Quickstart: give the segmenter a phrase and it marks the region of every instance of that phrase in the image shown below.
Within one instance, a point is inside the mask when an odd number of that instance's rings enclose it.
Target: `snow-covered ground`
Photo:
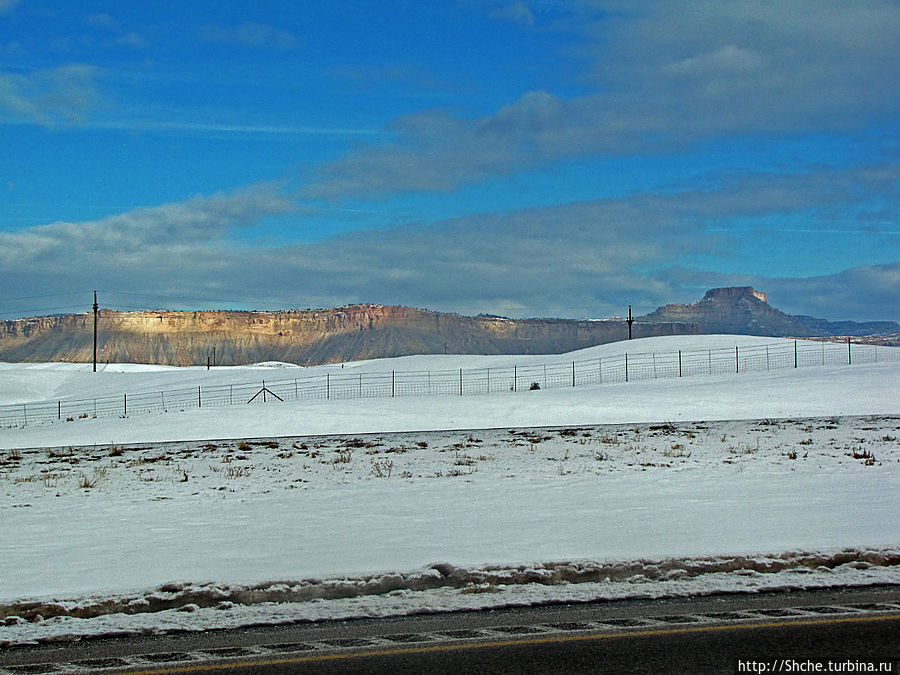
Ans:
[[[0,644],[82,635],[181,628],[197,629],[289,620],[379,615],[553,601],[900,581],[900,362],[807,368],[472,396],[286,402],[72,421],[0,430]],[[274,368],[180,369],[124,365],[93,374],[73,364],[0,364],[4,402],[244,381]],[[442,356],[346,365],[372,371],[500,367],[511,358]],[[669,351],[778,343],[761,337],[699,336],[632,341],[628,349]],[[614,356],[624,342],[561,357]]]

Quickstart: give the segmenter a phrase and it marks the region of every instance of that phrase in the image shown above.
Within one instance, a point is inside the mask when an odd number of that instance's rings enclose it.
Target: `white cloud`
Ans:
[[[12,11],[15,7],[19,5],[21,0],[0,0],[0,15]]]
[[[227,27],[211,24],[202,27],[199,34],[200,39],[209,42],[246,47],[259,47],[279,49],[291,49],[296,45],[297,37],[286,31],[268,25],[251,22],[246,22],[237,26]]]
[[[271,186],[261,185],[230,194],[219,193],[208,197],[199,196],[183,202],[137,209],[95,221],[83,223],[60,222],[19,231],[0,233],[0,261],[9,268],[45,264],[81,267],[93,271],[93,266],[124,267],[139,263],[142,258],[151,259],[156,255],[166,256],[191,251],[199,247],[216,246],[232,228],[255,224],[265,216],[286,213],[295,209],[295,204]],[[190,264],[188,259],[178,259],[177,265]]]
[[[85,20],[85,22],[92,27],[113,31],[119,31],[119,23],[108,14],[102,13],[89,15]]]
[[[528,27],[533,27],[535,23],[535,18],[530,8],[522,1],[505,4],[491,11],[490,16],[494,18],[521,24]]]
[[[84,64],[70,64],[51,69],[34,71],[26,74],[5,73],[0,70],[0,112],[4,111],[15,121],[23,120],[46,125],[80,123],[94,106],[99,98],[95,82],[100,69]]]
[[[700,0],[667,0],[651,3],[624,3],[611,1],[574,3],[568,19],[557,19],[555,29],[577,35],[582,42],[577,53],[589,64],[584,77],[593,91],[567,99],[545,90],[531,91],[486,117],[466,118],[439,111],[399,118],[392,127],[399,137],[396,142],[362,148],[324,167],[308,194],[333,198],[368,196],[406,191],[450,190],[467,183],[554,163],[565,158],[680,150],[704,140],[729,136],[857,130],[880,121],[893,120],[900,105],[900,69],[895,55],[900,52],[900,3],[873,0],[855,3],[803,0],[792,3],[762,3],[746,0],[725,3]]]
[[[258,186],[239,193],[215,195],[121,214],[90,223],[58,223],[0,236],[0,282],[11,296],[35,294],[35,288],[95,287],[184,296],[178,289],[192,289],[189,295],[232,304],[267,297],[260,309],[293,306],[330,306],[356,302],[401,304],[474,314],[481,312],[533,316],[607,316],[630,304],[646,312],[665,302],[696,300],[707,287],[737,283],[777,291],[793,280],[775,281],[768,277],[730,277],[701,270],[673,270],[686,259],[724,254],[743,233],[728,230],[729,219],[763,216],[775,221],[784,214],[866,203],[873,198],[897,193],[899,169],[888,166],[868,166],[850,170],[783,176],[765,174],[746,176],[704,190],[688,189],[668,194],[645,194],[467,217],[426,225],[407,225],[388,230],[349,233],[315,244],[272,245],[233,238],[233,228],[252,226],[268,216],[292,212],[297,207],[273,186]],[[798,306],[803,298],[811,311],[841,299],[824,318],[871,318],[884,310],[877,303],[889,298],[890,281],[883,267],[868,275],[856,274],[852,299],[841,294],[839,284],[807,286],[794,279]],[[866,291],[874,301],[866,306]],[[835,308],[847,313],[834,317]],[[710,223],[722,225],[712,232]]]

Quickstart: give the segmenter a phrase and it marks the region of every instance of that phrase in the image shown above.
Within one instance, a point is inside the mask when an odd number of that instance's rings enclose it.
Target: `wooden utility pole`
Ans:
[[[629,304],[627,321],[628,327],[628,339],[631,340],[632,338],[632,325],[634,320],[632,316],[632,309]]]
[[[93,314],[94,319],[93,326],[93,372],[96,372],[97,368],[97,340],[98,330],[97,326],[98,316],[98,310],[97,293],[95,289],[94,293]]]

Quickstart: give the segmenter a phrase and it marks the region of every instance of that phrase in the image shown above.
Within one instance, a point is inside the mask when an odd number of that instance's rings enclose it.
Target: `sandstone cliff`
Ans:
[[[234,365],[274,360],[308,365],[417,354],[553,354],[626,339],[629,330],[623,320],[509,319],[484,315],[473,317],[396,306],[354,305],[331,309],[270,312],[219,311],[99,312],[99,360],[103,362],[131,362],[174,365],[203,365],[214,355],[218,365]],[[666,305],[649,314],[635,319],[633,337],[710,333],[805,337],[833,335],[832,328],[845,327],[845,323],[818,322],[810,317],[791,317],[768,304],[766,295],[749,287],[711,289],[700,301],[685,305]],[[38,317],[0,322],[0,361],[54,361],[88,362],[92,359],[93,317],[89,314]],[[871,326],[893,326],[897,333],[897,324],[882,322]]]
[[[488,316],[471,317],[395,306],[356,305],[332,309],[272,312],[211,311],[186,312],[117,312],[101,309],[99,321],[98,359],[103,362],[132,362],[175,365],[203,365],[214,355],[218,365],[232,365],[274,360],[310,365],[416,354],[454,353],[473,354],[543,354],[558,353],[624,339],[628,328],[623,321],[580,321],[557,319],[514,320]],[[28,318],[0,323],[0,359],[8,361],[62,361],[85,362],[92,360],[93,316],[86,314]],[[633,337],[694,333],[697,329],[690,324],[636,323]]]

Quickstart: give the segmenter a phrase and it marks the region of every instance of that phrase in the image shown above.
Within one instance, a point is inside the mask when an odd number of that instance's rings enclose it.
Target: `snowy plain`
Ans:
[[[0,429],[0,645],[112,633],[188,629],[536,603],[870,583],[900,583],[900,363],[895,360],[875,364],[815,367],[483,395],[301,401],[93,419]],[[95,374],[85,364],[0,364],[2,403],[239,382],[281,371],[324,372],[341,366],[303,368],[281,364],[216,369],[110,365]],[[554,357],[430,356],[344,364],[367,372],[488,367],[553,361]],[[776,339],[736,336],[695,336],[635,340],[627,347],[651,352],[785,343]],[[627,346],[622,342],[560,356],[560,360],[617,355]]]

